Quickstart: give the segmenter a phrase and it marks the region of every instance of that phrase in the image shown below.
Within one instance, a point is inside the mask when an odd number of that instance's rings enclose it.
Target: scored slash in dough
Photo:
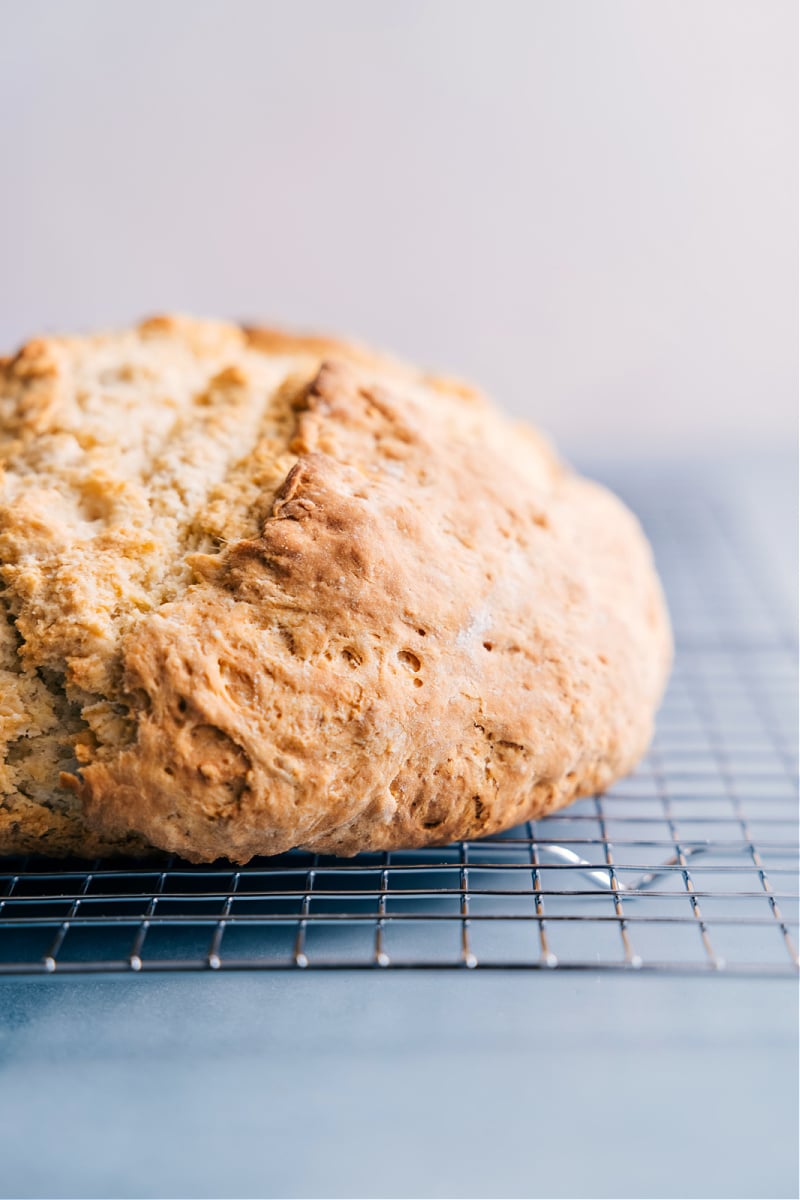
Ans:
[[[162,848],[200,862],[224,856],[238,862],[297,846],[339,854],[433,844],[494,833],[605,787],[635,764],[647,746],[672,654],[669,624],[650,552],[636,520],[615,497],[565,468],[537,433],[504,417],[475,390],[344,343],[184,318],[156,318],[121,334],[33,340],[0,370],[0,851],[99,855]]]

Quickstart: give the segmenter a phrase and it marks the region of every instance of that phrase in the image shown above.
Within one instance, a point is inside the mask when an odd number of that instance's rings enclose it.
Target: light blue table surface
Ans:
[[[0,995],[0,1191],[4,1197],[792,1197],[797,1195],[797,990],[794,981],[550,974],[337,973],[325,975],[301,974],[4,981]]]

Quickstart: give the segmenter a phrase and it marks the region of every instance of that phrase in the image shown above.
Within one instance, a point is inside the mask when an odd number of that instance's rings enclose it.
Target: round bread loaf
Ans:
[[[613,495],[565,469],[538,434],[501,416],[477,391],[346,344],[183,318],[158,318],[119,334],[36,340],[0,365],[0,475],[0,852],[104,854],[162,848],[196,861],[248,859],[298,846],[335,854],[433,844],[494,833],[605,787],[635,764],[647,745],[671,656],[669,625],[648,546],[635,519]]]

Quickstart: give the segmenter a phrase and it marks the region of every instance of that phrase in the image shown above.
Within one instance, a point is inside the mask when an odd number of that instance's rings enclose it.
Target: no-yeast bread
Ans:
[[[223,856],[239,862],[296,846],[344,854],[485,835],[541,815],[608,784],[635,764],[648,742],[670,659],[670,630],[648,547],[634,518],[613,495],[566,469],[536,433],[505,418],[476,391],[347,344],[184,318],[157,318],[120,334],[34,340],[0,367],[0,852],[109,854],[163,848],[200,862]]]

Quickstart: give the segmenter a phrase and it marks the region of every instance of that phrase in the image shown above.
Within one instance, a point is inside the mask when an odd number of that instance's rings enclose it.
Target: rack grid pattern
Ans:
[[[627,496],[646,521],[666,584],[677,635],[676,664],[651,751],[636,773],[604,794],[582,799],[560,814],[495,837],[438,848],[336,859],[294,852],[239,868],[225,862],[196,868],[174,859],[57,864],[32,858],[0,860],[0,973],[286,968],[481,968],[663,970],[781,975],[796,971],[798,914],[796,650],[792,632],[792,600],[783,557],[760,534],[764,521],[735,482],[667,478],[628,481]]]

